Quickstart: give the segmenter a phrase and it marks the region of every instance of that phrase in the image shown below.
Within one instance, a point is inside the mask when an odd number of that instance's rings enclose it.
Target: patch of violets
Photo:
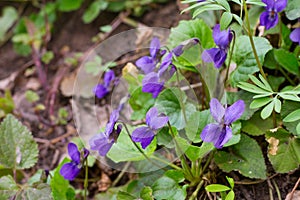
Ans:
[[[205,126],[201,134],[201,139],[205,142],[212,142],[217,149],[219,149],[223,147],[232,137],[232,131],[231,127],[232,123],[239,119],[243,113],[245,109],[245,104],[243,100],[239,100],[235,102],[235,103],[228,107],[223,107],[219,101],[215,98],[213,98],[210,102],[210,111],[212,116],[216,122],[217,123],[211,123]]]
[[[103,83],[101,84],[96,85],[93,90],[94,94],[100,99],[106,96],[110,91],[110,87],[111,83],[115,80],[115,74],[113,70],[107,70],[109,71],[105,72]]]
[[[172,61],[174,57],[178,57],[183,54],[184,48],[189,47],[198,43],[200,41],[196,38],[192,39],[184,43],[179,45],[173,49],[169,53],[165,50],[161,50],[160,42],[158,38],[154,37],[150,45],[150,56],[146,56],[142,57],[136,61],[136,66],[142,70],[145,74],[142,83],[142,91],[147,93],[151,93],[153,98],[156,98],[163,89],[166,81],[170,79],[175,72],[177,68],[173,65]],[[163,55],[159,69],[156,72],[156,67],[159,62],[158,55]]]
[[[262,0],[262,2],[266,4],[265,9],[265,10],[260,16],[260,25],[265,26],[266,30],[267,30],[276,26],[277,25],[279,20],[278,13],[284,10],[287,5],[287,0]]]
[[[223,64],[225,61],[227,57],[227,53],[231,40],[232,42],[233,35],[230,30],[231,29],[221,31],[220,28],[220,24],[216,24],[213,29],[213,39],[217,46],[217,48],[211,48],[203,51],[202,56],[202,60],[205,62],[209,62],[207,63],[213,62],[215,67],[219,69]]]
[[[99,155],[102,156],[106,156],[106,155],[111,148],[114,143],[116,142],[119,135],[122,129],[122,125],[120,124],[115,127],[116,124],[118,120],[119,116],[120,109],[116,109],[111,113],[109,121],[106,126],[105,131],[100,133],[101,134],[97,134],[89,140],[89,143],[92,150],[94,150],[98,151]]]
[[[165,126],[169,120],[168,116],[165,115],[161,113],[159,115],[157,108],[155,107],[153,107],[147,112],[146,117],[146,126],[136,128],[132,133],[131,137],[134,142],[140,142],[143,149],[144,149],[151,143],[154,138],[156,131],[161,128]]]
[[[64,179],[72,181],[73,180],[77,177],[80,172],[83,165],[83,163],[89,154],[89,152],[87,149],[83,148],[82,151],[82,155],[81,153],[78,149],[77,145],[73,143],[69,143],[68,146],[68,153],[71,159],[71,162],[66,163],[62,166],[60,170],[60,174],[64,177]]]

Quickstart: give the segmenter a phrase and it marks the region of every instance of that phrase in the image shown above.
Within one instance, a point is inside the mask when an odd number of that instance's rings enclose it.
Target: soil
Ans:
[[[38,169],[47,169],[51,170],[55,168],[66,153],[66,145],[71,138],[76,135],[76,131],[72,116],[69,116],[67,126],[48,126],[49,119],[42,113],[37,115],[33,108],[35,106],[24,100],[24,93],[28,88],[28,82],[36,79],[36,74],[24,75],[29,72],[28,68],[32,68],[31,57],[23,57],[16,54],[14,50],[11,42],[8,42],[0,48],[0,88],[4,91],[1,87],[2,81],[6,79],[14,73],[18,73],[16,77],[11,84],[5,86],[12,91],[13,96],[16,102],[16,109],[15,113],[32,132],[38,143],[40,152],[38,164],[32,170],[26,171],[28,177]],[[93,44],[91,38],[98,34],[100,26],[110,23],[118,16],[114,13],[103,12],[95,21],[90,24],[84,24],[81,19],[83,9],[76,12],[62,13],[55,25],[55,28],[48,46],[48,48],[53,50],[56,56],[49,69],[49,75],[48,79],[51,84],[54,81],[56,72],[59,68],[61,61],[60,55],[62,51],[83,52],[87,51]],[[272,179],[257,183],[253,180],[246,179],[235,172],[228,174],[217,171],[218,177],[224,178],[217,178],[218,183],[226,184],[225,175],[232,177],[239,183],[235,185],[236,200],[269,200],[273,195],[273,199],[279,199],[276,190],[276,186],[279,190],[283,200],[289,192],[291,192],[300,175],[299,170],[287,174],[276,174]],[[176,26],[181,19],[191,19],[188,14],[181,15],[176,1],[172,1],[166,4],[155,5],[140,18],[132,17],[137,21],[150,27],[161,27],[168,28]],[[119,172],[101,167],[94,166],[92,176],[95,177],[100,177],[108,182],[112,182],[115,179]],[[58,93],[56,98],[55,111],[61,106],[71,111],[70,98]],[[103,191],[108,188],[105,186],[100,186],[98,183],[90,185],[91,196],[96,193],[99,188]],[[36,91],[41,95],[41,99],[45,100],[47,96],[41,86],[37,83],[29,87],[36,87]],[[113,31],[111,35],[133,28],[124,24],[122,24]],[[134,175],[128,174],[119,182],[119,186],[125,183]],[[270,168],[271,176],[275,174]],[[198,199],[209,199],[202,196]],[[196,79],[193,77],[188,77],[192,80]],[[244,184],[250,181],[254,183]],[[30,7],[26,9],[34,9]]]

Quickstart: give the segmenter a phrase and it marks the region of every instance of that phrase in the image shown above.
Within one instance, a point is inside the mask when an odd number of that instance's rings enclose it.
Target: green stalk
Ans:
[[[247,1],[243,0],[243,4],[245,15],[246,22],[247,28],[247,33],[249,37],[251,45],[253,52],[254,55],[259,69],[260,71],[260,72],[265,79],[266,81],[267,79],[263,69],[258,57],[256,49],[254,44],[253,37],[251,30],[249,19],[247,7],[246,2]]]
[[[175,133],[173,132],[172,127],[170,123],[171,122],[168,122],[168,126],[171,132],[171,134],[174,140],[176,153],[179,155],[181,161],[183,172],[186,176],[187,179],[192,182],[193,178],[193,173],[192,175],[191,169],[188,164],[186,158],[183,153],[175,137]]]
[[[283,39],[282,34],[282,23],[280,14],[278,14],[278,18],[279,22],[278,21],[279,29],[279,37],[278,46],[280,49],[282,42],[282,37]]]
[[[236,36],[234,31],[232,31],[233,33],[233,41],[231,51],[230,49],[229,61],[226,72],[224,83],[224,84],[225,89],[227,84],[225,83],[227,82],[229,77],[228,78],[229,74],[230,65],[232,57],[232,56],[234,49]]]
[[[85,172],[84,187],[84,200],[88,199],[87,198],[87,193],[88,187],[87,189],[88,185],[88,160],[86,157],[85,164]]]
[[[197,197],[199,191],[204,183],[204,182],[202,179],[197,186],[196,190],[194,191],[189,199],[189,200],[193,200],[198,198]]]
[[[152,158],[159,161],[168,165],[176,170],[181,170],[183,169],[179,167],[172,163],[166,161],[160,158],[153,155],[150,157]]]

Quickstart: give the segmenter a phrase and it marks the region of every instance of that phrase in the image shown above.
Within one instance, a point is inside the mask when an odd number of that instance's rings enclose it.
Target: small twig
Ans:
[[[297,181],[290,194],[290,199],[288,200],[293,200],[293,197],[294,193],[296,190],[300,182],[300,176]]]
[[[74,134],[75,133],[77,132],[75,131],[70,131],[66,133],[65,134],[50,140],[39,138],[34,138],[36,142],[41,143],[43,143],[48,144],[46,143],[54,144]]]

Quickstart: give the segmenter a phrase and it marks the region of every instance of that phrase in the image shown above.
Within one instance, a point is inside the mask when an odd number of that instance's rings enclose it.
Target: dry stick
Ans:
[[[53,116],[54,112],[54,107],[56,96],[60,83],[62,80],[62,79],[68,71],[70,68],[69,66],[65,65],[63,67],[59,69],[55,75],[55,76],[52,87],[51,88],[49,91],[49,96],[47,97],[47,101],[46,105],[49,105],[49,115],[52,116]]]
[[[290,197],[290,199],[288,200],[293,200],[293,197],[294,193],[298,186],[300,182],[300,176],[297,181],[290,194],[291,194]]]
[[[34,138],[35,141],[39,143],[43,143],[48,144],[46,143],[54,144],[74,134],[75,133],[77,132],[75,131],[71,131],[65,134],[50,140],[39,138]]]

